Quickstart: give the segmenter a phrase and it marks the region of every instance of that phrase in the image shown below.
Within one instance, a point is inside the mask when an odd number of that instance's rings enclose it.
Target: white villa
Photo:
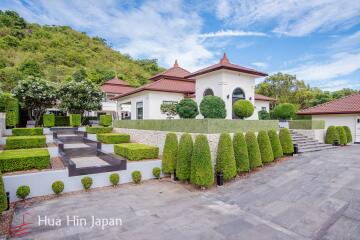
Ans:
[[[258,112],[261,110],[269,111],[269,103],[275,99],[260,95],[255,93],[255,79],[261,77],[267,76],[267,74],[259,71],[230,63],[225,53],[223,57],[218,63],[192,73],[180,67],[176,60],[173,67],[150,78],[150,83],[137,88],[132,88],[125,82],[118,79],[114,79],[107,82],[102,86],[103,91],[107,93],[107,98],[116,102],[116,112],[123,119],[166,119],[166,115],[161,113],[160,108],[161,104],[166,103],[176,103],[185,98],[193,98],[199,105],[203,97],[209,95],[214,95],[222,98],[226,105],[227,114],[226,118],[231,119],[236,118],[233,114],[232,106],[235,101],[239,99],[245,99],[250,101],[254,104],[255,108],[254,114],[247,119],[258,119]],[[115,103],[112,103],[112,108],[115,108]],[[202,118],[201,113],[197,118]]]

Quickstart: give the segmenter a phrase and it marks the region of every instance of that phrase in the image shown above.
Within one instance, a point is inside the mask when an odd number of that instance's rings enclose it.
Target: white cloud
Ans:
[[[346,37],[342,38],[336,42],[331,46],[331,48],[340,49],[352,49],[356,47],[360,46],[360,31],[358,31],[351,35]]]
[[[283,72],[287,72],[291,74],[295,74],[300,79],[306,80],[314,82],[315,81],[329,80],[338,78],[346,76],[351,74],[359,70],[360,70],[360,64],[359,66],[360,58],[360,53],[340,53],[332,56],[331,60],[325,63],[319,64],[313,63],[309,63],[296,68],[286,70]]]
[[[231,12],[231,8],[230,4],[228,0],[219,0],[217,1],[216,10],[216,14],[217,18],[221,19],[225,19],[225,18],[229,17],[229,16]]]
[[[266,36],[266,34],[261,32],[244,31],[232,30],[222,30],[215,32],[211,32],[207,33],[199,34],[199,38],[204,38],[204,39],[208,38],[221,37],[227,37],[246,36]]]
[[[274,25],[273,31],[277,33],[293,36],[304,36],[319,30],[324,31],[336,29],[346,29],[360,22],[360,1],[338,0],[317,0],[315,1],[303,0],[231,0],[230,4],[232,8],[231,12],[221,18],[225,18],[228,23],[237,25],[246,26],[252,25],[260,23],[265,23]]]
[[[255,62],[251,63],[251,64],[259,68],[265,68],[269,65],[267,63],[263,62]]]

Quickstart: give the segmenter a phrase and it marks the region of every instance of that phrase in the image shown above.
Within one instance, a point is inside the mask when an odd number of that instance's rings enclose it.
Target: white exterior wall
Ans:
[[[270,112],[269,101],[267,101],[255,100],[255,107],[254,114],[256,114],[260,111],[261,111],[263,107],[265,107],[267,112]]]
[[[143,119],[149,119],[150,114],[149,109],[149,93],[148,91],[145,91],[137,93],[121,98],[121,100],[117,101],[117,111],[119,114],[120,117],[121,109],[121,107],[120,109],[122,103],[126,103],[131,102],[131,120],[136,120],[136,103],[139,102],[143,102]]]
[[[167,115],[161,113],[160,107],[164,100],[165,101],[174,101],[178,102],[184,98],[184,95],[181,93],[162,92],[158,91],[150,91],[149,94],[149,99],[150,103],[149,108],[149,118],[147,119],[166,119]],[[176,116],[173,118],[177,119],[180,117]]]
[[[312,118],[314,120],[324,120],[325,122],[325,129],[326,129],[330,126],[348,126],[350,129],[352,133],[353,139],[353,141],[360,141],[360,128],[357,133],[356,130],[356,124],[357,118],[360,118],[360,114],[332,114],[328,115],[313,115]]]
[[[232,119],[232,94],[235,89],[239,87],[244,91],[246,100],[248,100],[255,104],[254,93],[255,95],[255,77],[249,75],[227,70],[221,70],[202,75],[196,77],[196,101],[199,105],[202,99],[204,91],[208,88],[213,89],[214,95],[220,97],[225,101],[227,114],[226,119]],[[247,119],[258,119],[257,114],[252,114],[254,115]]]
[[[6,124],[5,122],[6,114],[2,112],[0,112],[0,138],[4,135],[5,135]]]

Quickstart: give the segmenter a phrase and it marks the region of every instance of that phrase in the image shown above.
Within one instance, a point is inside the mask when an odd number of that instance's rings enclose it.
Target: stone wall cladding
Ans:
[[[0,137],[1,137],[5,135],[5,131],[6,127],[5,124],[5,113],[0,112]]]

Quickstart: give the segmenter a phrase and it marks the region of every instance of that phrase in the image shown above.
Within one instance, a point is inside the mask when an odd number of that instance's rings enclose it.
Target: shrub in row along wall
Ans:
[[[194,100],[187,98],[183,99],[176,105],[176,111],[180,117],[181,118],[195,118],[199,113],[197,104]]]
[[[111,127],[94,126],[95,127],[86,126],[86,132],[91,134],[106,133],[111,133],[113,130],[113,128]]]
[[[46,146],[46,137],[44,136],[11,136],[6,139],[6,144],[5,148],[8,149],[14,149],[33,148],[41,148]]]
[[[93,181],[91,177],[83,177],[81,180],[81,182],[83,186],[84,189],[86,190],[90,189],[93,183]]]
[[[352,134],[350,128],[347,126],[343,126],[344,129],[346,134],[347,143],[352,143],[353,139],[352,138]]]
[[[0,173],[0,214],[5,210],[7,209],[7,198],[5,189],[3,180],[1,172]]]
[[[64,183],[61,181],[55,181],[54,183],[53,181],[52,188],[53,192],[58,195],[63,192],[64,188]]]
[[[112,173],[109,177],[109,179],[112,185],[115,186],[119,184],[120,179],[120,175],[117,173]]]
[[[251,131],[248,131],[245,136],[246,142],[248,148],[249,162],[250,169],[254,169],[254,168],[262,166],[261,155],[257,139],[255,133]]]
[[[238,100],[234,103],[233,108],[234,114],[238,117],[242,119],[244,118],[248,118],[248,117],[252,116],[252,115],[254,111],[254,107],[252,103],[250,101],[246,100]]]
[[[280,141],[279,137],[277,133],[274,129],[272,129],[268,131],[268,134],[270,141],[274,158],[275,159],[279,158],[283,156],[283,152]]]
[[[217,155],[215,169],[217,173],[222,173],[225,181],[229,180],[236,176],[237,173],[236,164],[233,147],[232,141],[229,133],[222,133],[219,139],[217,151]]]
[[[21,185],[23,186],[19,186],[17,189],[16,194],[17,197],[23,200],[27,198],[29,196],[30,192],[30,187],[26,185]]]
[[[193,142],[191,134],[187,133],[186,133],[181,136],[181,137],[179,142],[176,165],[176,174],[177,178],[181,181],[185,181],[190,179],[191,163],[192,154],[193,150]]]
[[[205,96],[201,102],[200,105],[200,111],[204,118],[217,118],[222,119],[226,117],[226,112],[225,103],[220,97],[214,96]]]
[[[162,170],[164,174],[169,174],[174,172],[176,165],[176,157],[178,149],[178,142],[177,137],[175,133],[168,133],[166,136],[163,152],[162,159]]]
[[[81,115],[79,114],[70,114],[70,126],[75,127],[79,127],[81,124]]]
[[[208,141],[205,135],[199,134],[195,139],[192,158],[191,163],[191,169],[190,182],[195,185],[203,187],[211,186],[214,182],[214,173],[212,164],[211,157],[210,149]]]
[[[239,132],[234,134],[233,141],[234,157],[235,156],[237,172],[241,173],[242,172],[247,172],[250,170],[249,165],[249,161],[248,150],[244,135],[242,132]]]
[[[100,115],[100,120],[99,124],[102,126],[107,127],[112,125],[112,115],[105,114],[107,115]]]
[[[12,135],[15,136],[34,136],[43,135],[43,128],[13,128],[12,131]]]
[[[44,114],[43,117],[43,126],[46,127],[54,127],[55,125],[55,115],[53,114]]]
[[[336,129],[339,135],[340,143],[342,145],[346,145],[347,143],[346,133],[344,128],[341,126],[337,126]]]
[[[97,140],[103,143],[108,144],[114,144],[125,143],[129,143],[130,141],[130,136],[129,134],[115,133],[100,133],[102,134],[97,134]]]
[[[0,94],[0,112],[5,112],[6,114],[6,126],[9,127],[15,127],[19,122],[19,104],[17,99],[13,97],[10,93],[2,93],[4,94]]]
[[[282,128],[281,130],[280,128],[279,137],[280,141],[283,151],[284,154],[287,155],[292,154],[294,151],[294,149],[291,135],[288,129],[286,128]]]
[[[140,171],[137,170],[132,172],[132,177],[133,181],[135,184],[139,184],[141,182],[142,176]]]
[[[261,155],[261,159],[262,163],[269,163],[273,161],[274,159],[274,157],[270,141],[269,137],[266,131],[262,130],[258,132],[258,134],[257,138]]]
[[[335,141],[339,141],[340,144],[340,139],[339,134],[335,126],[329,126],[327,129],[325,139],[325,143],[328,144],[334,144]]]
[[[154,167],[152,171],[153,176],[158,179],[160,178],[161,173],[161,169],[158,167]]]

